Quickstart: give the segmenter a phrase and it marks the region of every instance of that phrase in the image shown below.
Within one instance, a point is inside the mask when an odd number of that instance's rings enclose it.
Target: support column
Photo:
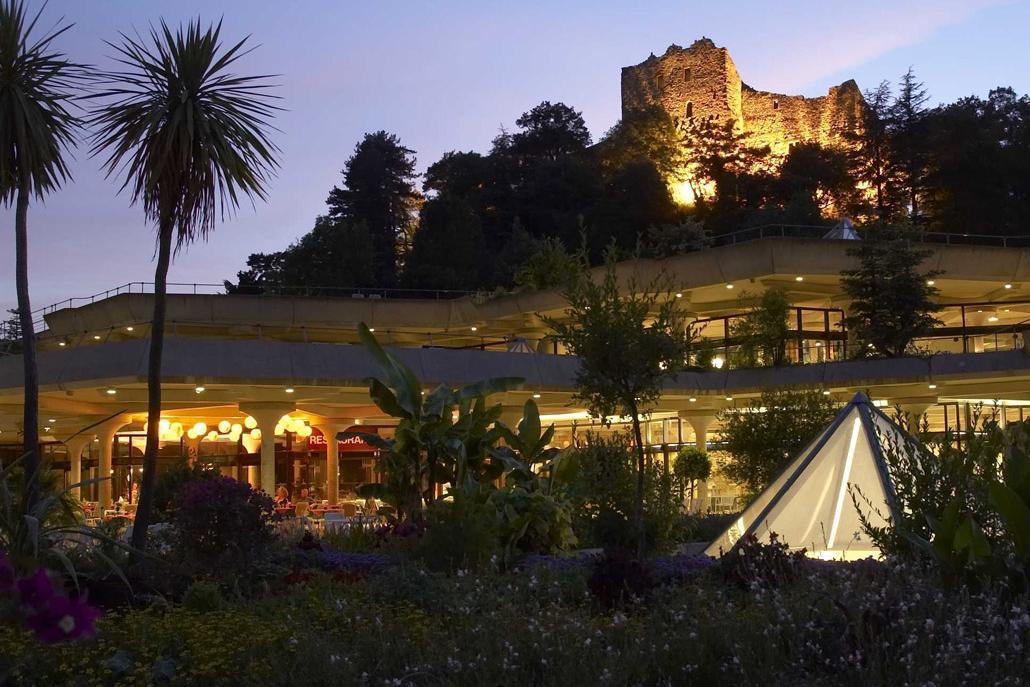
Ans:
[[[322,432],[327,445],[326,458],[326,498],[332,506],[339,503],[339,442],[337,438],[337,434],[344,431],[357,424],[356,420],[328,420],[313,425]]]
[[[695,411],[680,411],[679,417],[688,421],[695,433],[695,446],[700,452],[707,453],[707,436],[709,428],[713,425],[716,419],[715,414]],[[709,506],[709,485],[707,480],[699,483],[698,492],[690,508],[692,512],[702,513]]]
[[[127,415],[123,415],[111,419],[96,428],[96,435],[99,439],[100,449],[98,464],[98,499],[100,512],[111,506],[112,502],[113,443],[115,436],[125,425],[130,423],[131,417]]]
[[[80,489],[77,485],[82,481],[81,471],[82,463],[81,455],[83,450],[93,441],[94,435],[91,433],[82,433],[64,440],[68,455],[70,466],[68,478],[69,485],[72,486],[71,493],[77,498],[81,498]]]
[[[913,433],[920,431],[922,419],[929,408],[937,404],[937,397],[920,397],[918,398],[903,398],[895,399],[894,405],[900,409],[902,418],[907,424],[906,429]]]
[[[258,427],[261,431],[261,452],[260,486],[263,491],[269,495],[274,495],[276,487],[275,470],[275,427],[282,416],[295,411],[295,406],[291,404],[279,403],[254,403],[239,405],[240,410],[255,418]]]

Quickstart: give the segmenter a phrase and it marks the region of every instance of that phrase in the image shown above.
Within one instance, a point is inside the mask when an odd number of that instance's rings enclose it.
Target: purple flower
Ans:
[[[17,580],[17,588],[23,604],[38,610],[54,597],[54,590],[49,576],[44,568],[40,568],[32,575]]]
[[[16,574],[13,566],[9,559],[5,556],[0,555],[0,592],[7,592],[12,590],[15,586]]]
[[[26,618],[26,624],[36,635],[39,639],[47,643],[55,643],[90,636],[95,632],[95,621],[101,614],[99,610],[80,599],[71,599],[61,596],[53,596],[49,601]]]

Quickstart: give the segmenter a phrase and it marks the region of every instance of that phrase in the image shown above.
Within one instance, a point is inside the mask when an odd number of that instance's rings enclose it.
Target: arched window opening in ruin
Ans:
[[[687,102],[686,105],[685,116],[688,120],[693,118],[693,107],[692,102]]]
[[[774,99],[772,104],[774,110],[778,109],[779,105],[779,101]]]
[[[690,69],[689,67],[684,69],[684,80],[686,81],[690,81],[691,79],[691,67]]]

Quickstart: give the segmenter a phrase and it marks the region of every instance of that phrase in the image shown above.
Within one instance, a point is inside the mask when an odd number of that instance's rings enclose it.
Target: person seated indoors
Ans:
[[[273,498],[274,506],[281,507],[289,505],[290,501],[288,491],[284,485],[280,485],[276,490],[275,496]]]
[[[310,493],[308,487],[301,487],[298,498],[298,501],[310,501]]]

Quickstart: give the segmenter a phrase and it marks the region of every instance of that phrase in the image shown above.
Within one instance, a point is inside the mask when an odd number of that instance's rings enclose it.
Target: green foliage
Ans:
[[[401,249],[411,230],[413,211],[419,197],[414,185],[416,160],[413,151],[403,146],[396,135],[381,130],[366,134],[356,147],[342,169],[343,187],[335,187],[330,191],[327,201],[330,218],[365,225],[371,237],[372,275],[377,286],[391,286],[395,284]]]
[[[488,266],[481,258],[487,251],[480,219],[473,208],[466,202],[452,196],[441,196],[426,201],[421,209],[418,231],[414,235],[411,253],[406,264],[404,276],[406,282],[414,287],[459,290],[475,290],[485,283],[484,269]]]
[[[655,258],[668,258],[703,249],[711,244],[712,240],[703,223],[692,219],[686,219],[675,223],[648,227],[642,247],[645,256]]]
[[[728,459],[721,471],[726,477],[742,486],[749,498],[753,498],[768,486],[789,463],[792,457],[817,435],[836,415],[838,408],[835,400],[817,390],[769,390],[744,407],[727,409],[719,415],[723,424],[722,439]]]
[[[844,322],[859,344],[857,355],[877,354],[891,358],[909,354],[914,339],[929,333],[940,322],[932,315],[940,309],[935,300],[938,291],[926,282],[942,273],[934,269],[921,274],[918,270],[920,265],[933,252],[916,247],[903,228],[874,226],[866,229],[855,247],[848,250],[848,255],[859,259],[857,268],[841,271],[843,292],[853,301]]]
[[[591,142],[590,134],[581,113],[563,103],[553,103],[545,100],[515,120],[519,131],[511,136],[511,151],[516,155],[522,157],[543,158],[552,160],[584,150]]]
[[[743,316],[733,322],[731,331],[738,344],[734,362],[734,367],[755,367],[759,365],[782,366],[787,362],[786,349],[791,333],[789,325],[789,317],[792,307],[786,290],[781,287],[772,287],[764,291],[758,303]]]
[[[594,547],[599,546],[610,552],[634,551],[638,545],[638,530],[635,522],[636,502],[636,479],[633,455],[628,437],[621,435],[605,438],[590,433],[583,445],[570,451],[577,465],[575,477],[569,485],[568,492],[572,505],[574,531],[581,544]],[[672,476],[664,473],[663,466],[652,463],[645,468],[644,495],[644,526],[645,548],[648,552],[668,551],[674,543],[676,521],[678,517],[680,500],[674,490]]]
[[[155,488],[155,519],[160,522],[169,520],[172,514],[174,502],[177,493],[182,486],[193,481],[215,478],[220,473],[214,469],[207,469],[198,463],[190,464],[188,460],[183,461],[169,469],[162,471],[158,478]]]
[[[618,169],[632,162],[649,161],[667,179],[680,181],[686,164],[681,138],[676,124],[663,107],[656,105],[647,108],[626,111],[622,119],[613,126],[598,145],[602,166],[608,170]]]
[[[426,515],[426,530],[415,551],[416,555],[430,571],[453,573],[459,571],[484,571],[496,567],[499,562],[502,551],[495,509],[492,505],[468,498],[459,498],[452,500],[434,502],[428,509]]]
[[[535,250],[514,276],[514,283],[517,288],[532,291],[539,291],[566,286],[587,268],[586,256],[582,251],[570,253],[559,239],[551,236],[534,242]]]
[[[610,416],[618,415],[632,418],[637,458],[637,493],[634,517],[638,533],[638,555],[642,555],[645,544],[644,511],[645,458],[640,426],[641,418],[660,400],[663,380],[685,366],[692,336],[676,304],[667,275],[663,273],[645,285],[639,283],[634,276],[621,280],[617,272],[614,250],[609,249],[604,275],[599,281],[586,274],[575,280],[563,293],[569,305],[563,318],[544,318],[557,337],[579,361],[576,377],[576,397],[585,403],[593,416],[607,422]]]
[[[884,456],[895,494],[895,505],[890,514],[878,514],[889,523],[881,528],[870,523],[867,513],[872,506],[858,487],[851,496],[863,519],[863,527],[883,553],[909,560],[930,561],[946,584],[979,583],[985,578],[1004,578],[1018,588],[1026,589],[1030,578],[1030,559],[1026,536],[1030,533],[1030,511],[1028,507],[1030,464],[1026,453],[1030,443],[1030,433],[1022,423],[1002,429],[994,418],[977,410],[970,426],[960,438],[947,431],[943,436],[884,438]]]
[[[376,284],[372,268],[375,262],[372,240],[367,224],[321,216],[316,219],[314,228],[283,251],[268,254],[262,253],[251,254],[247,260],[247,270],[238,272],[236,285],[226,281],[228,293],[276,292],[284,287],[305,287],[304,293],[311,295],[334,294],[321,288],[366,287]]]
[[[421,519],[424,506],[434,501],[437,483],[450,483],[455,491],[474,495],[503,473],[503,465],[491,459],[486,450],[498,433],[492,426],[502,412],[499,405],[488,408],[485,399],[490,394],[517,388],[523,380],[515,378],[488,379],[456,390],[442,384],[423,397],[421,387],[413,372],[396,357],[381,347],[366,325],[360,324],[359,334],[364,345],[380,365],[387,380],[370,379],[370,397],[385,414],[400,419],[392,439],[383,439],[377,435],[359,434],[365,440],[385,451],[376,467],[383,482],[363,486],[358,492],[364,495],[386,496],[397,508],[400,519]]]

